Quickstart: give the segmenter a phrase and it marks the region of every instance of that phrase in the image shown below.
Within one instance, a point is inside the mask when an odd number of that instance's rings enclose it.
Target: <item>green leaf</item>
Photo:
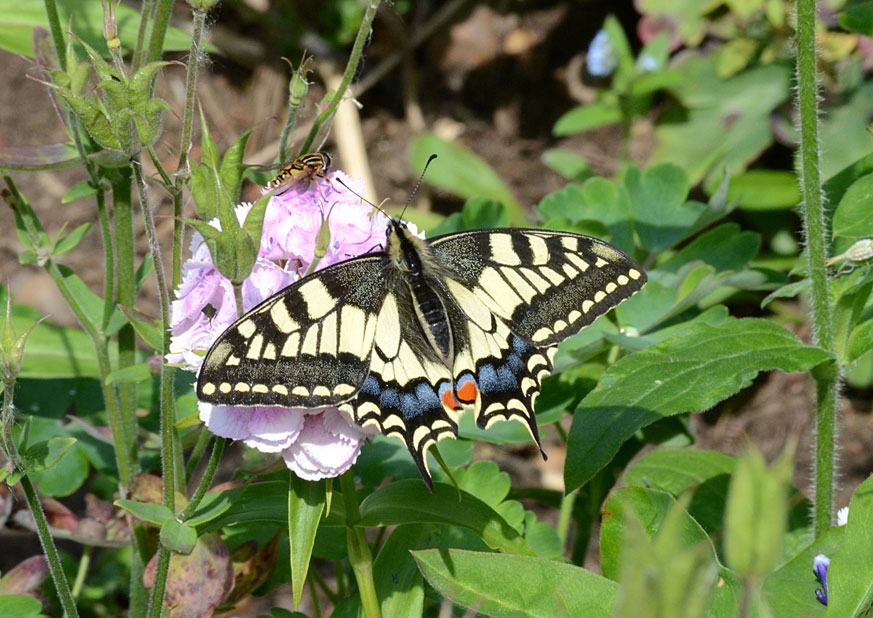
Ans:
[[[760,371],[779,368],[786,372],[806,371],[831,357],[822,349],[803,345],[791,332],[764,319],[730,320],[716,326],[695,324],[663,342],[621,359],[606,371],[595,389],[587,395],[575,412],[569,436],[567,459],[565,465],[565,490],[570,491],[585,483],[614,456],[621,444],[638,430],[661,418],[685,412],[706,410],[749,384]]]
[[[198,538],[196,530],[188,524],[180,522],[174,518],[169,518],[161,527],[160,534],[161,544],[168,549],[179,554],[188,555],[192,552]]]
[[[98,188],[89,181],[85,180],[78,183],[67,192],[61,199],[61,204],[66,204],[76,200],[95,195],[98,193]]]
[[[291,567],[292,591],[295,608],[299,607],[310,563],[316,535],[325,505],[326,486],[324,482],[312,482],[301,479],[292,472],[290,476],[290,483],[288,493],[288,524]]]
[[[25,595],[14,594],[10,595],[0,595],[0,615],[19,618],[47,618],[41,613],[42,607],[42,603],[36,597]]]
[[[44,6],[27,2],[17,2],[13,0],[0,0],[0,47],[12,53],[34,58],[34,52],[32,43],[34,27],[50,28]],[[60,0],[57,4],[61,23],[65,33],[71,20],[70,30],[94,47],[105,47],[105,40],[102,30],[103,13],[101,4],[85,0]],[[136,42],[138,26],[141,20],[139,11],[121,3],[116,9],[118,35],[126,52],[132,50]],[[187,51],[190,47],[190,35],[180,29],[169,27],[164,40],[163,51]],[[213,45],[206,45],[207,51],[216,51]]]
[[[601,553],[601,567],[603,574],[611,579],[618,579],[622,568],[621,561],[629,558],[622,550],[626,537],[627,519],[631,514],[644,524],[646,534],[650,537],[655,537],[666,520],[669,510],[677,504],[676,499],[668,493],[654,489],[642,487],[627,487],[613,491],[603,508],[604,515],[600,541]],[[676,531],[678,543],[685,549],[692,548],[701,543],[712,543],[699,524],[685,510]]]
[[[845,529],[844,541],[840,549],[831,556],[832,560],[828,569],[828,609],[827,616],[852,618],[865,615],[873,600],[873,562],[869,559],[873,552],[873,475],[857,487],[850,502],[848,520]]]
[[[599,102],[580,106],[570,110],[559,117],[553,128],[553,134],[560,137],[583,132],[607,125],[621,122],[623,118],[622,111],[616,102]]]
[[[36,462],[44,453],[46,457],[43,463],[36,463],[33,469],[27,471],[30,478],[39,488],[40,494],[49,497],[64,497],[75,493],[87,479],[89,471],[88,460],[80,446],[69,441],[75,441],[63,426],[60,419],[53,419],[34,417],[30,424],[29,440],[33,442],[47,441],[52,445],[47,452],[41,448],[33,454]],[[45,464],[54,461],[51,468],[41,468]],[[25,452],[25,461],[30,458]]]
[[[735,618],[739,609],[739,593],[736,576],[719,565],[710,539],[684,508],[684,501],[678,501],[665,492],[646,488],[631,487],[614,491],[605,505],[603,525],[601,529],[602,569],[606,577],[619,577],[623,593],[620,617],[636,616],[641,603],[652,603],[665,616],[713,617]]]
[[[707,56],[691,53],[672,66],[685,77],[670,88],[686,109],[676,121],[659,123],[655,131],[657,145],[651,159],[652,163],[669,162],[679,165],[687,172],[691,184],[696,184],[712,172],[721,173],[726,167],[732,175],[740,173],[773,142],[770,114],[791,95],[791,73],[787,66],[775,64],[754,67],[726,80],[719,79],[715,70],[716,59],[714,53]]]
[[[40,472],[51,468],[57,464],[66,453],[77,441],[75,438],[51,438],[51,439],[39,442],[27,448],[23,455],[24,463],[28,473]]]
[[[719,48],[717,52],[716,71],[719,77],[726,79],[740,72],[748,66],[757,51],[758,44],[755,40],[748,38],[737,38],[727,42]]]
[[[422,170],[430,154],[436,154],[440,157],[432,163],[428,170],[424,181],[466,198],[473,197],[482,197],[501,202],[506,209],[511,223],[517,225],[526,221],[526,213],[507,186],[487,162],[467,148],[444,140],[433,134],[427,134],[415,139],[410,148],[410,164],[414,170]]]
[[[840,13],[838,17],[840,26],[845,29],[854,32],[867,36],[873,36],[873,2],[866,2],[857,4]]]
[[[873,319],[868,319],[852,329],[847,346],[846,353],[846,360],[849,362],[856,360],[868,352],[873,348]]]
[[[401,525],[394,529],[380,550],[374,564],[374,575],[377,598],[379,598],[383,616],[417,618],[422,617],[424,598],[424,588],[422,576],[412,555],[412,551],[433,547],[439,536],[430,525]]]
[[[835,236],[853,239],[870,238],[873,234],[873,211],[870,207],[871,199],[873,199],[873,173],[861,177],[849,186],[839,203],[833,216],[833,232]]]
[[[146,344],[156,350],[161,350],[163,346],[163,339],[161,331],[160,322],[150,318],[144,314],[133,308],[122,305],[117,306],[134,328],[134,329]]]
[[[124,499],[118,499],[113,502],[114,505],[126,510],[136,517],[161,526],[170,520],[174,520],[174,514],[164,505],[146,502],[140,502]]]
[[[730,179],[730,183],[726,199],[730,202],[736,202],[741,209],[750,211],[784,209],[792,208],[800,202],[801,197],[798,185],[798,179],[794,172],[774,170],[755,169],[743,173]]]
[[[610,617],[619,590],[616,583],[581,568],[565,563],[534,557],[476,552],[454,549],[431,549],[412,553],[426,579],[441,595],[466,608],[483,615],[502,617],[526,617],[583,616],[587,618]]]
[[[143,363],[137,363],[133,365],[112,371],[105,377],[105,383],[108,385],[116,383],[135,383],[144,381],[153,377],[153,373],[149,364],[145,362]]]
[[[80,225],[74,230],[56,242],[52,251],[52,255],[56,257],[72,249],[79,244],[84,236],[90,229],[92,225],[91,221]]]
[[[537,209],[545,218],[564,217],[575,223],[585,220],[599,221],[609,228],[612,244],[626,252],[633,251],[633,229],[631,219],[631,209],[627,190],[603,178],[596,177],[588,180],[581,187],[572,184],[543,198]]]
[[[240,195],[242,178],[245,167],[243,161],[246,145],[252,130],[248,130],[238,140],[227,149],[221,163],[220,170],[220,175],[224,188],[231,197],[232,201],[237,202]]]
[[[658,271],[677,272],[684,266],[693,262],[698,261],[712,266],[716,272],[726,272],[742,270],[757,253],[760,246],[760,235],[754,232],[741,230],[740,226],[734,223],[725,223],[700,235],[665,262],[658,265]]]
[[[490,547],[508,553],[532,555],[532,550],[517,531],[493,509],[480,499],[463,491],[459,493],[454,487],[446,484],[435,483],[432,495],[419,479],[397,481],[372,493],[363,500],[360,506],[361,517],[360,526],[371,527],[410,523],[434,523],[460,526],[472,530]]]
[[[659,252],[669,248],[688,233],[689,229],[705,209],[704,205],[697,202],[685,202],[689,189],[689,179],[682,169],[671,164],[664,164],[648,168],[644,173],[634,166],[628,169],[625,176],[624,183],[630,197],[630,205],[633,215],[635,228],[642,244],[648,251]]]
[[[568,180],[573,180],[578,182],[582,182],[593,175],[590,164],[584,157],[574,152],[567,150],[555,148],[555,149],[546,150],[541,157],[542,163]]]

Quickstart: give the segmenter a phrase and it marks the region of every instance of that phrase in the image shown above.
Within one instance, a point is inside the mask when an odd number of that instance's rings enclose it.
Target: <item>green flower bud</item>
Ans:
[[[725,513],[725,551],[728,565],[738,573],[748,576],[758,576],[766,574],[774,568],[780,558],[788,514],[788,485],[791,476],[794,447],[789,447],[769,469],[761,453],[756,450],[749,451],[738,460],[729,488]]]

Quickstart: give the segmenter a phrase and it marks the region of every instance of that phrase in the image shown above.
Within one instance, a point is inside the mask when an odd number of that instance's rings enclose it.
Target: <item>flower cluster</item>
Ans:
[[[358,193],[362,185],[339,172],[332,172],[330,181],[315,179],[303,193],[293,188],[271,198],[266,210],[258,258],[242,288],[243,310],[247,311],[306,274],[312,268],[319,269],[381,247],[384,242],[388,218],[362,203],[356,195],[332,181],[338,177]],[[340,475],[354,463],[368,432],[350,422],[334,408],[309,410],[274,407],[233,407],[212,405],[202,402],[199,406],[201,419],[212,432],[268,453],[281,453],[288,467],[303,479],[313,480]],[[216,268],[202,236],[195,232],[191,242],[191,256],[183,266],[183,274],[171,312],[171,344],[167,362],[198,372],[205,354],[217,338],[238,316],[233,286]],[[235,209],[241,223],[253,206],[244,202]],[[329,241],[325,244],[324,225],[329,229]],[[209,223],[218,230],[220,226],[216,219]]]

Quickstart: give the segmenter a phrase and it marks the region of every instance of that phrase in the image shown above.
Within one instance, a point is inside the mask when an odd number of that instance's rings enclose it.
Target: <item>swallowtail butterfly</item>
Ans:
[[[398,436],[405,442],[426,483],[431,486],[425,451],[438,440],[457,436],[459,413],[466,407],[473,408],[478,425],[484,428],[497,421],[515,419],[524,423],[539,446],[534,404],[544,377],[550,374],[557,344],[641,289],[647,278],[636,262],[605,242],[579,234],[535,229],[491,229],[460,232],[423,240],[412,234],[400,220],[392,219],[387,229],[385,250],[357,257],[306,276],[255,307],[223,332],[205,357],[197,382],[197,398],[213,404],[232,406],[275,406],[313,408],[335,406],[363,426],[375,426],[384,434]]]

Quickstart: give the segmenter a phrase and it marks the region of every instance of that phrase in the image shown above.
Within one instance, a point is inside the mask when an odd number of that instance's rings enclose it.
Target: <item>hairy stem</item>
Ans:
[[[801,213],[807,246],[808,268],[811,285],[812,320],[816,344],[832,353],[836,350],[832,318],[833,306],[825,261],[828,242],[820,175],[820,154],[818,132],[818,87],[816,71],[815,0],[798,0],[796,5],[797,27],[797,105],[799,113],[800,145],[800,177],[803,202]],[[836,396],[839,380],[839,372],[836,366],[813,372],[817,385],[815,494],[813,517],[814,533],[817,538],[831,526],[834,483],[836,416]]]

